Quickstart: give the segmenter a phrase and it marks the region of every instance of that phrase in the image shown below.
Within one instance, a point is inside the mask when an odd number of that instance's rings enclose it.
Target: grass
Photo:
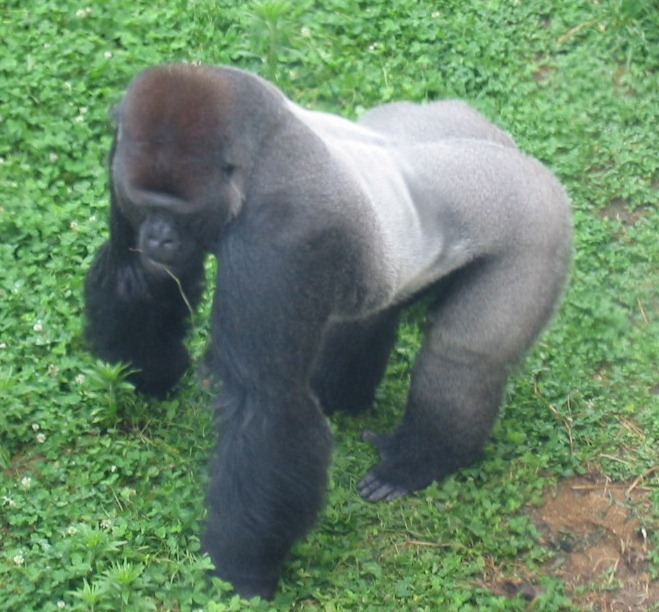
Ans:
[[[659,236],[657,130],[659,123],[659,23],[651,0],[508,1],[447,2],[270,0],[259,2],[110,0],[85,6],[66,0],[5,0],[0,22],[3,52],[0,58],[0,304],[0,608],[4,610],[368,610],[383,609],[438,610],[555,610],[578,606],[578,597],[550,567],[555,553],[530,515],[552,486],[574,475],[595,474],[628,484],[640,477],[646,502],[638,519],[648,536],[644,571],[655,580],[659,574],[659,476],[655,470],[659,443]],[[190,373],[177,396],[159,404],[133,394],[118,368],[96,363],[85,351],[81,333],[81,284],[93,253],[106,234],[106,162],[110,141],[109,112],[132,75],[147,65],[182,59],[236,65],[268,76],[301,104],[354,117],[370,106],[396,99],[466,98],[511,133],[522,148],[551,166],[573,198],[576,239],[573,278],[555,323],[511,381],[504,413],[482,462],[418,494],[390,504],[368,505],[356,495],[355,483],[376,458],[359,436],[362,428],[389,429],[398,420],[418,338],[415,316],[406,321],[376,411],[362,419],[333,418],[336,448],[327,506],[316,529],[294,549],[274,603],[240,601],[222,584],[205,578],[209,564],[199,545],[208,452],[212,444],[210,396]],[[534,602],[504,593],[492,575],[515,582],[525,580],[537,587]],[[204,350],[206,303],[189,343],[197,358]]]

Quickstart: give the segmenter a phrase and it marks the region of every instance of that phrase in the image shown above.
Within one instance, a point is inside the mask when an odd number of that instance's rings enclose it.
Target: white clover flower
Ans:
[[[40,430],[40,425],[37,423],[33,423],[31,427],[32,427],[32,430],[36,432]]]
[[[42,444],[44,443],[46,439],[46,435],[43,433],[38,433],[36,437],[37,441],[37,442]]]
[[[43,329],[43,324],[39,319],[33,326],[33,330],[38,333],[39,333],[43,332],[44,328]]]
[[[27,489],[28,487],[29,489],[32,485],[32,479],[29,477],[23,477],[21,480],[21,486]]]
[[[76,231],[77,231],[79,227],[78,222],[74,220],[75,221],[71,221],[69,226],[71,230]]]
[[[11,508],[17,507],[17,503],[11,498],[7,496],[3,496],[2,499],[3,505],[5,505]]]
[[[66,533],[67,535],[72,536],[76,534],[78,530],[77,529],[74,525],[72,525],[67,528]]]
[[[83,384],[85,380],[85,375],[83,374],[78,374],[75,378],[74,380],[76,384]]]
[[[60,370],[59,371],[59,367],[54,364],[49,364],[47,370],[48,375],[52,377],[54,377],[58,375]]]
[[[101,520],[101,522],[100,524],[102,529],[106,529],[107,530],[111,529],[112,525],[112,521],[111,520],[106,518],[106,519]]]
[[[20,566],[24,565],[25,561],[25,559],[23,553],[17,553],[13,558],[13,560],[15,564]]]
[[[0,349],[5,349],[7,348],[7,344],[5,342],[1,342],[0,345]]]
[[[66,607],[66,603],[62,600],[58,600],[57,604],[56,604],[58,609],[63,609]]]
[[[103,54],[106,59],[109,59],[113,57],[113,53],[110,51],[105,51],[104,54]]]
[[[87,7],[79,9],[76,12],[76,17],[83,19],[88,17],[90,16],[92,12],[92,8],[90,7]]]

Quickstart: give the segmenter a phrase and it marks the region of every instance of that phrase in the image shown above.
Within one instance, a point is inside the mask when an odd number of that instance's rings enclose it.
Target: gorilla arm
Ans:
[[[99,251],[87,276],[85,288],[87,335],[92,353],[111,362],[124,361],[139,370],[130,377],[140,390],[161,397],[173,387],[188,365],[188,356],[183,343],[188,312],[199,303],[202,290],[204,252],[214,252],[223,227],[241,210],[243,176],[236,168],[246,166],[255,141],[261,138],[262,124],[251,130],[240,123],[246,117],[239,112],[233,122],[223,123],[218,108],[233,109],[235,93],[245,87],[253,89],[254,78],[241,79],[237,72],[181,65],[147,70],[134,79],[116,113],[118,122],[110,163],[111,192],[110,239]],[[219,137],[232,129],[241,133],[241,139]],[[230,150],[219,145],[226,140],[239,143]],[[272,116],[277,116],[277,104],[271,102]],[[267,90],[262,95],[278,98]],[[259,101],[258,90],[251,98]]]
[[[162,398],[171,390],[189,365],[188,353],[183,344],[190,308],[197,307],[203,288],[203,256],[193,257],[184,270],[178,271],[176,278],[160,271],[156,273],[144,265],[137,232],[119,208],[115,191],[112,186],[110,218],[110,237],[98,251],[85,280],[85,296],[86,334],[92,353],[99,358],[113,363],[126,362],[133,370],[129,378],[140,391]]]
[[[314,210],[319,197],[311,190],[310,197],[298,202],[290,183],[280,194],[267,194],[267,206],[251,201],[220,244],[219,259],[221,263],[213,309],[212,332],[213,361],[223,382],[219,400],[219,440],[211,468],[211,481],[208,494],[208,515],[203,542],[215,564],[217,575],[231,582],[241,595],[272,597],[282,565],[293,543],[304,535],[313,524],[323,502],[331,451],[330,431],[317,399],[310,389],[311,370],[319,350],[323,329],[341,291],[340,284],[349,285],[355,278],[355,245],[345,237],[353,234],[349,228],[322,223],[323,210]],[[336,279],[335,266],[349,275]],[[282,159],[291,159],[280,149]]]

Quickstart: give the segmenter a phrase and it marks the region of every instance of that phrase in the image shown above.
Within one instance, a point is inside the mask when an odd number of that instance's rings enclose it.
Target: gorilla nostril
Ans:
[[[165,239],[154,237],[146,239],[146,247],[147,251],[155,253],[162,252],[170,252],[175,249],[176,243],[171,239]]]

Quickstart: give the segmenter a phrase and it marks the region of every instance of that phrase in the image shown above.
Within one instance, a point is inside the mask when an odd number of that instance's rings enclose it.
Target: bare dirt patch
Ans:
[[[581,609],[605,612],[659,610],[659,580],[652,580],[649,571],[649,547],[648,534],[658,526],[648,524],[650,502],[646,490],[637,483],[613,483],[604,477],[592,475],[565,480],[545,496],[545,504],[530,511],[532,519],[543,535],[543,543],[556,553],[540,573],[557,577],[563,581],[574,605]],[[538,573],[522,567],[517,568],[515,579],[503,577],[493,565],[488,572],[490,587],[497,592],[511,596],[519,595],[531,602],[539,592]]]
[[[599,212],[600,216],[605,219],[618,221],[624,225],[633,226],[648,215],[650,208],[642,206],[631,211],[627,208],[624,200],[615,198]]]
[[[532,513],[533,520],[544,534],[547,545],[557,550],[557,555],[546,568],[548,572],[563,579],[576,604],[588,609],[602,611],[648,610],[659,606],[659,581],[652,581],[648,571],[649,559],[648,526],[640,517],[645,516],[649,503],[647,494],[641,487],[623,483],[613,483],[603,477],[591,476],[564,481],[546,499],[546,503]]]

